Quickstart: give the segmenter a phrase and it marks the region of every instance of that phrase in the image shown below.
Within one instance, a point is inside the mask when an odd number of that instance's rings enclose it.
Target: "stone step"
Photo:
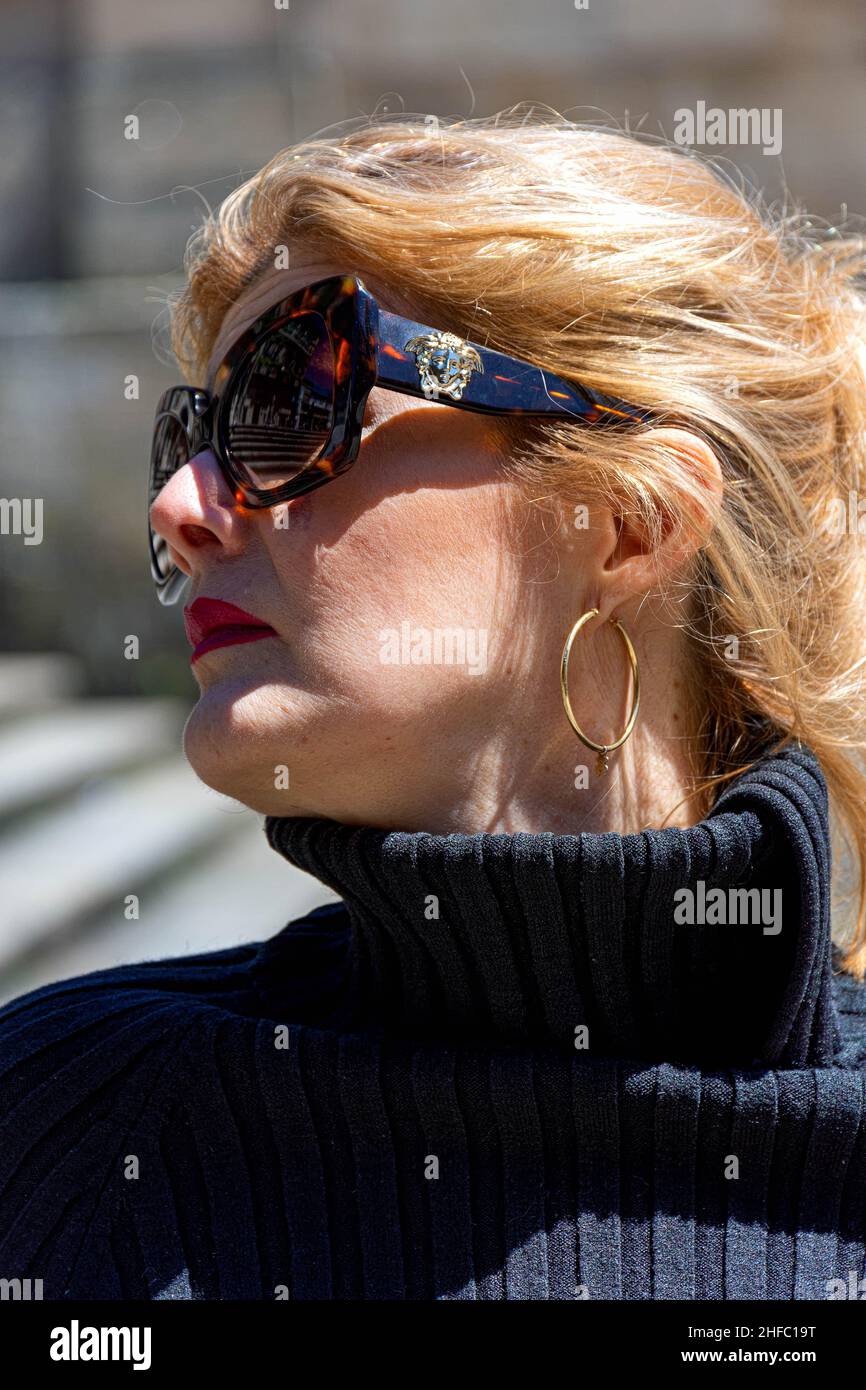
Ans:
[[[201,784],[181,756],[88,785],[55,808],[22,821],[0,838],[0,958],[3,966],[99,912],[117,908],[122,915],[124,898],[131,893],[141,897],[154,880],[219,838],[230,839],[248,825],[261,823],[255,813]]]
[[[11,653],[0,655],[0,720],[16,714],[52,707],[77,695],[84,688],[83,666],[77,658],[64,654]]]
[[[56,799],[115,770],[179,750],[186,707],[184,701],[171,699],[98,699],[94,698],[0,724],[0,819]]]
[[[139,920],[126,920],[120,900],[85,923],[83,929],[46,942],[43,952],[29,955],[4,972],[0,984],[0,1004],[45,984],[135,961],[154,960],[219,950],[246,942],[265,940],[318,904],[336,900],[336,895],[315,879],[286,862],[269,847],[259,822],[245,825],[240,835],[210,847],[177,874],[155,879],[141,897]]]

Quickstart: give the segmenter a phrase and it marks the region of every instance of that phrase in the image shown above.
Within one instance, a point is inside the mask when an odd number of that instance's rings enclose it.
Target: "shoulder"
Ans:
[[[145,1081],[187,1033],[221,1014],[253,1019],[261,1015],[270,993],[316,994],[318,985],[340,966],[346,938],[345,909],[341,902],[322,906],[293,921],[269,939],[210,952],[128,964],[62,980],[22,994],[0,1007],[0,1123],[9,1117],[10,1109],[38,1091],[43,1106],[66,1095],[97,1088],[121,1073]]]
[[[204,1005],[226,993],[233,981],[240,981],[259,947],[255,945],[204,954],[136,963],[98,971],[49,984],[16,997],[0,1008],[0,1096],[8,1105],[77,1059],[91,1058],[87,1074],[97,1080],[103,1068],[92,1065],[97,1058],[110,1071],[116,1059],[144,1058],[152,1049],[164,1051],[168,1039]]]
[[[108,1230],[126,1188],[124,1165],[147,1154],[157,1161],[164,1117],[181,1093],[196,1090],[203,1107],[224,1043],[240,1057],[268,1014],[257,981],[263,958],[290,952],[289,942],[309,944],[309,917],[303,917],[267,941],[206,953],[122,966],[53,983],[17,997],[0,1008],[0,1268],[44,1280],[45,1297],[63,1297],[82,1284],[75,1267],[98,1246],[100,1229]],[[110,1290],[88,1275],[89,1296],[113,1296]]]
[[[43,1281],[46,1297],[64,1297],[75,1261],[73,1252],[85,1243],[115,1173],[158,1092],[160,1082],[193,1022],[186,1002],[160,989],[156,981],[133,983],[125,968],[85,976],[40,988],[11,1001],[0,1010],[0,1266]]]

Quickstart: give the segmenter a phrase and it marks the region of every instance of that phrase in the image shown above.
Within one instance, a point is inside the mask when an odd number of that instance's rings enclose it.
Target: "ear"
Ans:
[[[678,573],[707,542],[716,524],[722,505],[724,489],[720,462],[710,445],[698,435],[679,428],[657,428],[640,435],[640,443],[659,478],[658,534],[654,536],[641,518],[626,513],[613,516],[617,535],[603,563],[599,581],[599,595],[608,613],[620,604],[643,595]]]

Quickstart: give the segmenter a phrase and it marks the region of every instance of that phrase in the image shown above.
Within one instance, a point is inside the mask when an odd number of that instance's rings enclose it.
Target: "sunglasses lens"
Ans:
[[[319,457],[331,432],[333,421],[334,383],[334,358],[328,331],[320,314],[309,312],[294,316],[265,336],[255,347],[232,387],[227,426],[227,443],[234,460],[248,474],[253,486],[265,489],[276,488],[290,481]]]
[[[161,490],[178,469],[189,461],[190,453],[187,433],[182,423],[174,414],[164,414],[157,419],[153,437],[148,510]],[[155,578],[164,579],[171,573],[173,567],[168,554],[168,547],[165,539],[150,530],[150,544],[153,570]]]

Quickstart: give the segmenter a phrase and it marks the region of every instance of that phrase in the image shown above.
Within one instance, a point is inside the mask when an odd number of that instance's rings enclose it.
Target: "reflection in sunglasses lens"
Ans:
[[[264,488],[277,487],[291,479],[318,457],[330,434],[333,416],[334,362],[327,327],[319,314],[307,313],[291,319],[262,339],[233,390],[228,419],[228,440],[233,458],[247,471],[254,486]]]

